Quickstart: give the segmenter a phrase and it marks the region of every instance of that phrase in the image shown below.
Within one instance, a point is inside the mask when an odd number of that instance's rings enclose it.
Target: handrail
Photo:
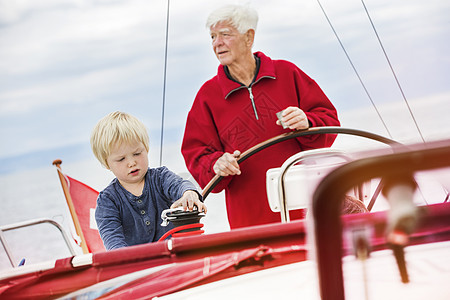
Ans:
[[[4,249],[13,268],[18,267],[14,263],[14,258],[12,252],[9,247],[4,236],[4,232],[21,228],[40,224],[44,223],[48,223],[56,227],[61,233],[69,249],[70,253],[74,256],[77,254],[76,251],[70,242],[70,238],[62,226],[57,222],[51,219],[45,218],[41,218],[35,219],[0,226],[0,240]]]
[[[316,134],[348,134],[372,139],[388,145],[402,145],[402,144],[388,138],[376,134],[361,130],[332,126],[328,126],[324,127],[314,127],[303,130],[299,130],[286,133],[276,136],[258,144],[248,149],[239,156],[237,160],[238,164],[242,162],[251,156],[268,147],[283,141],[298,137]],[[205,187],[202,192],[203,199],[205,199],[216,186],[222,180],[223,176],[215,175]]]
[[[300,152],[292,156],[284,162],[280,169],[280,173],[278,178],[278,193],[279,195],[281,219],[283,223],[290,221],[289,211],[287,202],[286,198],[285,185],[285,178],[287,173],[290,168],[302,160],[307,159],[314,157],[323,158],[331,156],[337,157],[341,157],[347,162],[351,161],[349,157],[345,155],[342,151],[337,150],[328,148],[324,148],[320,150],[326,149],[327,151],[316,152],[315,150],[307,151]]]
[[[382,156],[365,158],[351,162],[332,171],[320,182],[313,196],[313,209],[318,270],[319,274],[319,281],[322,300],[334,299],[339,300],[345,299],[342,269],[342,225],[340,217],[340,209],[346,191],[353,186],[373,178],[392,176],[399,178],[412,175],[415,171],[441,168],[450,166],[450,141],[421,145],[419,149],[409,150],[402,149],[392,154]]]

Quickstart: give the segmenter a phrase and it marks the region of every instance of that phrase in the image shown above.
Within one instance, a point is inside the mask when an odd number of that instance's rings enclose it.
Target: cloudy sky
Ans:
[[[151,140],[150,163],[154,166],[159,165],[161,133],[161,111],[163,102],[167,0],[0,0],[0,174],[49,163],[57,157],[74,161],[93,157],[89,147],[90,131],[100,118],[115,110],[126,111],[140,118],[149,129]],[[426,141],[450,135],[450,2],[445,0],[365,0],[366,5],[419,127]],[[385,129],[316,0],[245,1],[259,10],[259,21],[254,50],[262,51],[273,58],[290,60],[316,80],[338,109],[343,126],[373,131],[388,136]],[[163,163],[176,170],[184,167],[179,150],[187,114],[197,91],[204,82],[216,73],[218,63],[211,49],[209,35],[204,25],[208,12],[225,1],[197,0],[171,0],[170,4],[165,99]],[[320,1],[389,130],[392,138],[402,141],[420,141],[420,137],[360,0]]]

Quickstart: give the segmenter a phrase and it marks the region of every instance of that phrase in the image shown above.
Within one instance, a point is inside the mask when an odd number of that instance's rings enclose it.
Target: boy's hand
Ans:
[[[170,208],[172,209],[177,207],[182,206],[185,212],[188,208],[190,212],[194,210],[194,206],[197,206],[199,212],[207,212],[207,209],[205,204],[199,200],[199,196],[195,191],[189,190],[184,193],[182,197],[173,203]]]

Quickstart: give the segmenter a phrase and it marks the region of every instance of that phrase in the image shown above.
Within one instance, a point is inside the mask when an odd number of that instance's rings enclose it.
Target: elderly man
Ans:
[[[260,52],[251,52],[258,18],[256,11],[247,6],[229,5],[213,11],[208,18],[206,26],[210,31],[213,50],[220,63],[217,75],[203,84],[197,94],[187,119],[182,150],[187,167],[199,184],[203,187],[217,174],[225,177],[216,187],[213,192],[218,192],[225,189],[228,220],[232,229],[245,226],[276,222],[280,222],[280,214],[271,211],[267,202],[265,183],[266,172],[269,168],[281,166],[285,159],[299,151],[331,146],[336,135],[315,135],[289,140],[271,147],[251,157],[239,165],[236,160],[241,153],[256,144],[287,131],[319,126],[339,126],[336,109],[315,82],[291,62],[280,60],[273,60]],[[291,219],[303,217],[302,212],[295,211],[291,213]],[[282,110],[282,124],[275,115]]]

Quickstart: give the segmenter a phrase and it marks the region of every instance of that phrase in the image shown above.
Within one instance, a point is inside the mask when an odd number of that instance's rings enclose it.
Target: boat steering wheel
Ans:
[[[402,145],[402,144],[391,139],[375,134],[366,131],[341,127],[329,126],[327,127],[314,127],[303,130],[298,130],[282,134],[269,139],[258,144],[250,148],[244,152],[238,157],[237,162],[239,164],[248,158],[262,150],[280,142],[294,138],[316,134],[344,134],[363,137],[383,143],[393,147]],[[222,180],[223,176],[215,175],[205,187],[202,192],[203,199],[205,199],[216,186]],[[373,206],[373,202],[372,200],[368,207],[370,211],[369,207]]]

